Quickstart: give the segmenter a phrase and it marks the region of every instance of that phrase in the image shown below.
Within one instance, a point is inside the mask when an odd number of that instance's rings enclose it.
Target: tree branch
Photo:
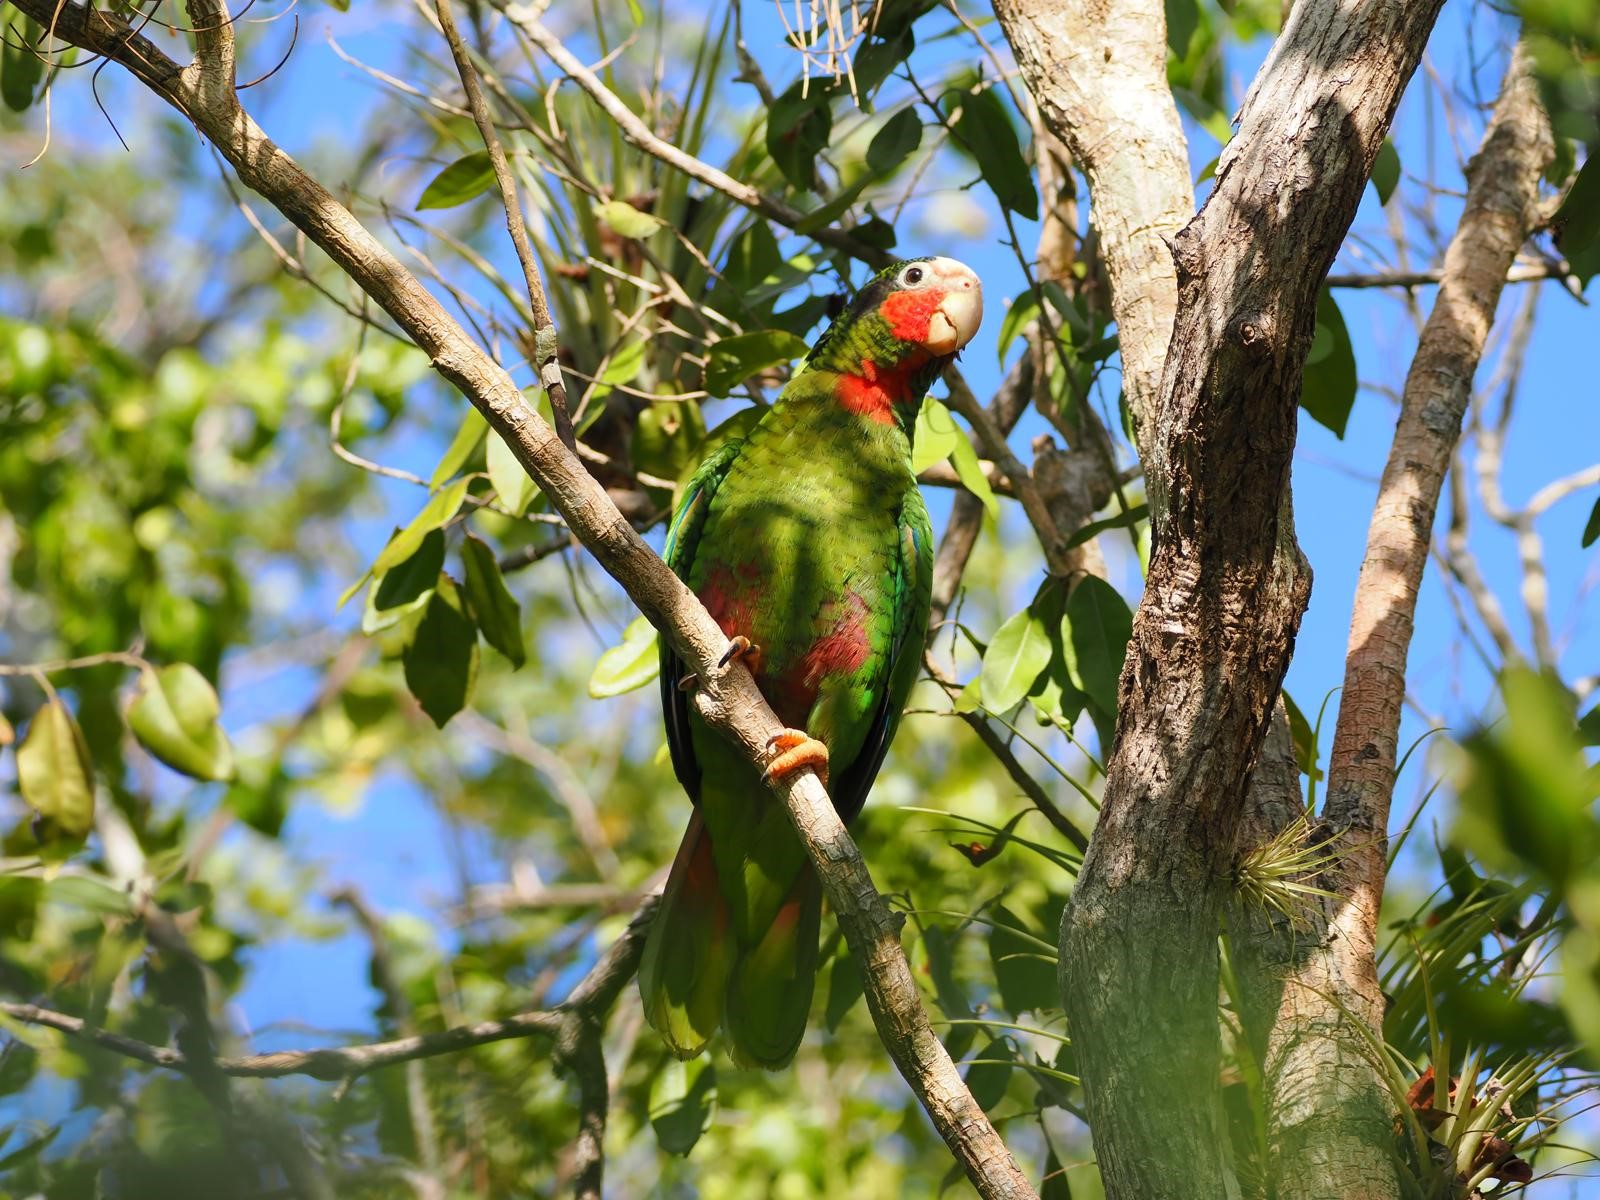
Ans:
[[[1163,368],[1179,298],[1169,241],[1192,215],[1194,200],[1184,135],[1166,75],[1167,54],[1165,9],[1161,0],[1126,0],[1112,5],[1095,0],[997,0],[995,11],[1047,126],[1065,143],[1088,180],[1095,229],[1111,287],[1111,307],[1117,323],[1127,397],[1142,443],[1153,436]]]
[[[276,206],[382,307],[429,357],[434,368],[477,406],[603,568],[615,578],[700,680],[694,703],[708,724],[733,740],[755,764],[765,762],[768,743],[783,728],[741,664],[718,665],[728,640],[692,593],[648,547],[502,369],[339,201],[263,133],[230,90],[208,89],[122,20],[104,11],[50,0],[15,0],[15,6],[67,41],[119,63],[193,122],[233,166],[244,183]],[[928,1020],[900,940],[901,919],[890,913],[815,773],[804,771],[773,783],[801,837],[853,953],[862,967],[867,1001],[887,1050],[973,1184],[984,1197],[1029,1197],[1035,1193],[965,1084]]]
[[[1434,269],[1415,271],[1400,271],[1365,273],[1333,273],[1326,280],[1328,287],[1342,289],[1360,289],[1392,287],[1407,288],[1438,285],[1448,277],[1449,269],[1447,265]],[[1564,280],[1571,276],[1570,269],[1560,262],[1542,262],[1510,266],[1502,282],[1509,284],[1536,282],[1553,279]]]
[[[1385,1143],[1390,1120],[1388,1090],[1352,1020],[1381,1035],[1384,1006],[1376,969],[1377,922],[1385,882],[1387,829],[1414,614],[1445,474],[1457,444],[1478,363],[1514,260],[1538,222],[1539,179],[1555,148],[1521,47],[1515,51],[1480,151],[1467,168],[1469,189],[1462,217],[1446,253],[1437,299],[1420,336],[1402,396],[1400,416],[1375,504],[1353,605],[1344,681],[1331,755],[1324,824],[1340,841],[1338,866],[1318,883],[1340,897],[1325,903],[1313,948],[1287,979],[1265,1063],[1282,1196],[1316,1200],[1392,1194],[1394,1183]]]
[[[1358,0],[1344,5],[1298,4],[1247,96],[1206,206],[1171,242],[1180,298],[1154,423],[1144,438],[1155,547],[1121,679],[1118,722],[1100,818],[1062,924],[1062,989],[1082,1069],[1099,1166],[1112,1200],[1236,1195],[1221,1104],[1217,937],[1229,891],[1246,781],[1259,753],[1309,592],[1309,570],[1294,541],[1287,492],[1303,366],[1312,337],[1318,289],[1346,233],[1403,88],[1418,63],[1441,0]],[[1112,43],[1088,42],[1077,51],[1093,58]],[[1149,106],[1147,94],[1123,107]]]
[[[542,385],[550,397],[556,431],[566,449],[576,452],[576,442],[559,360],[555,326],[551,317],[539,269],[528,235],[514,179],[482,90],[475,65],[455,23],[451,0],[434,0],[440,26],[452,52],[475,125],[483,140],[499,190],[508,228],[524,277],[533,319],[533,355]]]

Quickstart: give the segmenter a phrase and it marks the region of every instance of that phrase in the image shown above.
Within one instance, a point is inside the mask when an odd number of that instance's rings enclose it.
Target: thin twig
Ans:
[[[536,365],[542,385],[550,397],[555,428],[564,446],[575,451],[576,442],[560,365],[555,331],[539,269],[528,235],[515,183],[479,81],[477,70],[455,23],[451,0],[434,0],[442,31],[452,51],[474,121],[484,142],[501,195],[508,230],[523,272],[532,311]]]

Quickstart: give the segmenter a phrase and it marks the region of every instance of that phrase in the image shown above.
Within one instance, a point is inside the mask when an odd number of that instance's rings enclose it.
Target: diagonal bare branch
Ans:
[[[235,169],[244,184],[267,199],[325,251],[428,355],[435,370],[468,398],[513,451],[578,537],[701,680],[694,702],[707,724],[730,738],[755,763],[765,762],[768,745],[783,728],[747,672],[737,661],[719,667],[728,640],[697,599],[651,550],[499,365],[461,329],[440,304],[334,196],[265,135],[231,91],[206,86],[114,14],[74,5],[57,10],[56,0],[15,0],[19,11],[54,26],[55,36],[120,64],[193,122]],[[861,965],[868,1005],[887,1050],[974,1186],[986,1197],[1032,1197],[1033,1190],[980,1106],[973,1099],[924,1009],[899,936],[904,921],[889,911],[815,773],[803,771],[773,783],[816,869],[853,954]]]

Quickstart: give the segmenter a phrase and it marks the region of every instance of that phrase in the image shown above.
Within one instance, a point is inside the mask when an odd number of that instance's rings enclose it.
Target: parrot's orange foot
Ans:
[[[763,783],[788,776],[798,770],[808,767],[814,770],[825,787],[828,783],[829,752],[825,744],[800,730],[786,729],[769,740],[767,747],[768,754],[772,756],[762,776]]]
[[[741,661],[750,673],[755,676],[760,670],[762,659],[762,648],[754,644],[744,635],[736,635],[730,639],[728,647],[718,663],[719,669],[724,668],[734,661]]]

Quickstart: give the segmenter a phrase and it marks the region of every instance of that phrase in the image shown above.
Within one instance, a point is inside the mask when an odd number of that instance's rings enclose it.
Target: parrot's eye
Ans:
[[[913,265],[905,269],[900,276],[900,282],[907,286],[917,286],[924,280],[925,272],[922,267]]]

